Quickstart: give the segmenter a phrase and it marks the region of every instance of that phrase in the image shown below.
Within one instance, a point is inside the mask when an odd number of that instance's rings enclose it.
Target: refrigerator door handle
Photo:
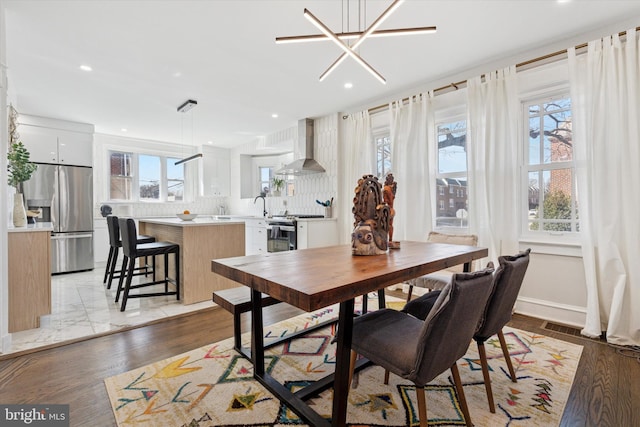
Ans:
[[[74,238],[82,238],[91,237],[94,235],[91,233],[77,234],[73,233],[75,234],[54,234],[51,236],[51,240],[58,240]]]

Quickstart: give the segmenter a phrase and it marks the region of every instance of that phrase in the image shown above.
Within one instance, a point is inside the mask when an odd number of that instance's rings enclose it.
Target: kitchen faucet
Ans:
[[[266,200],[264,196],[262,195],[258,195],[254,200],[254,204],[256,203],[257,199],[261,198],[263,201],[263,216],[266,217],[268,212],[266,210]]]

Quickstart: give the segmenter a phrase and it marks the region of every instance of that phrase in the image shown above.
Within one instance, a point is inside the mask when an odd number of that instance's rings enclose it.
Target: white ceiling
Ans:
[[[359,53],[388,80],[384,86],[349,58],[322,83],[317,78],[341,53],[331,42],[284,45],[275,45],[274,37],[319,33],[302,15],[306,7],[335,32],[358,29],[371,22],[391,4],[391,0],[136,0],[5,0],[7,29],[7,64],[9,68],[9,93],[19,112],[94,124],[97,133],[198,145],[213,141],[214,146],[231,147],[295,125],[299,119],[370,107],[422,90],[433,89],[436,83],[457,81],[491,69],[476,69],[484,64],[508,66],[512,61],[529,59],[532,53],[546,54],[585,41],[585,34],[600,36],[611,30],[621,31],[640,22],[640,1],[576,0],[561,3],[555,0],[506,0],[496,1],[464,0],[407,0],[380,28],[438,26],[437,34],[370,39],[363,44]],[[192,121],[185,124],[185,116],[175,109],[189,98],[199,102],[189,115]],[[366,9],[366,18],[358,22],[358,11]],[[193,134],[185,141],[185,126],[191,127]],[[91,65],[93,72],[78,69],[81,64]],[[342,85],[349,81],[355,86],[348,91]]]

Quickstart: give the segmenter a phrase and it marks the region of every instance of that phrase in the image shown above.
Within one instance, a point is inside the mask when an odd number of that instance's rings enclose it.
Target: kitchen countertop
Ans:
[[[237,224],[244,224],[246,219],[255,218],[248,216],[218,216],[205,215],[197,217],[191,221],[184,221],[176,217],[146,218],[140,218],[137,220],[153,224],[179,226],[183,227],[216,225]]]
[[[24,227],[16,227],[11,224],[7,228],[9,233],[16,232],[53,232],[53,226],[51,222],[39,222],[34,224],[28,224]]]

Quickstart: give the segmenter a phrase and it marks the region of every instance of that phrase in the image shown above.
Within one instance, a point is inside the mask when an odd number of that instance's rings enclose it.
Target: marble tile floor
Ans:
[[[111,332],[147,323],[156,320],[212,307],[215,303],[208,301],[188,305],[184,305],[173,296],[165,296],[128,299],[126,312],[120,312],[120,304],[115,304],[116,282],[109,291],[102,282],[105,266],[97,264],[93,271],[58,275],[52,276],[52,314],[42,317],[40,328],[12,333],[10,348],[1,355],[25,351]],[[144,276],[134,277],[134,282],[144,280]],[[145,293],[154,287],[142,288]],[[165,285],[157,285],[160,289]]]

